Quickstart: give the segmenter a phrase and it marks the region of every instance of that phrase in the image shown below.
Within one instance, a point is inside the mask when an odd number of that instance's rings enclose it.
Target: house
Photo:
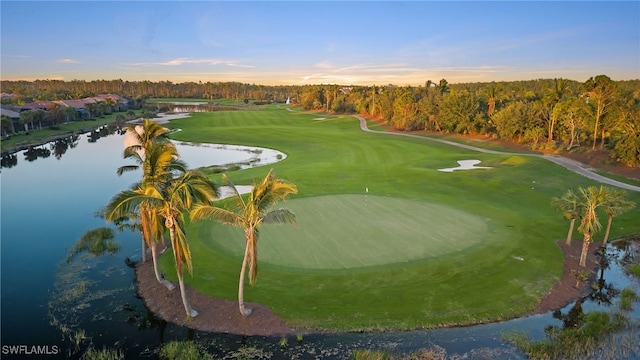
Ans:
[[[7,116],[11,118],[14,131],[18,129],[20,129],[20,113],[11,109],[7,108],[3,106],[0,106],[0,112],[2,116]]]
[[[34,101],[36,102],[26,103],[20,107],[20,112],[28,110],[32,110],[39,109],[46,111],[50,108],[53,102],[51,101]]]
[[[82,100],[59,100],[54,102],[58,103],[62,107],[60,108],[72,107],[76,109],[77,115],[77,120],[86,120],[90,118],[89,112],[85,104]]]
[[[99,101],[105,101],[110,100],[113,105],[113,111],[119,112],[128,110],[129,106],[129,100],[125,98],[115,94],[100,94],[93,98]]]

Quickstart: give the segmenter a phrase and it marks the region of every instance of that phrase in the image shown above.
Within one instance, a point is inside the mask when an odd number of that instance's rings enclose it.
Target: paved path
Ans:
[[[506,155],[528,156],[542,158],[560,165],[574,172],[601,183],[613,186],[632,191],[640,192],[640,186],[636,186],[617,181],[595,173],[587,168],[587,165],[564,157],[553,155],[548,155],[521,153],[507,152],[485,149],[442,139],[404,133],[399,133],[376,131],[372,130],[367,127],[366,119],[356,115],[353,116],[360,121],[360,127],[363,131],[375,133],[411,137],[442,143],[463,148],[474,151],[491,154]]]

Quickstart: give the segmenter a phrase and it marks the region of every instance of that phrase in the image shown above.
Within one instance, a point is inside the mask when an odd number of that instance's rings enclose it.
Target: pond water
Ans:
[[[37,154],[20,152],[1,171],[1,324],[2,358],[21,358],[8,355],[10,346],[27,346],[20,354],[33,358],[34,345],[45,353],[40,358],[79,358],[89,345],[99,349],[106,347],[122,349],[129,358],[157,358],[156,349],[163,343],[173,340],[196,339],[211,351],[227,358],[315,359],[320,358],[347,359],[354,349],[382,349],[401,354],[408,354],[422,348],[435,347],[448,354],[449,358],[517,359],[526,357],[512,346],[501,341],[502,334],[515,330],[525,331],[534,339],[543,338],[546,326],[562,326],[563,322],[551,313],[504,322],[470,327],[381,334],[327,334],[305,335],[299,344],[294,337],[288,339],[289,347],[279,347],[280,337],[247,337],[223,334],[209,334],[191,330],[157,319],[136,296],[134,272],[127,264],[140,259],[140,235],[128,231],[116,233],[116,241],[122,246],[114,256],[80,255],[69,262],[65,261],[70,249],[87,230],[107,225],[94,214],[117,192],[126,188],[139,179],[139,173],[132,172],[117,176],[116,169],[125,164],[121,156],[123,144],[122,135],[106,135],[103,130],[101,135],[82,135],[63,144],[54,144]],[[254,165],[272,162],[278,159],[278,153],[265,150],[259,154],[243,148],[178,144],[183,158],[192,167],[248,162]],[[607,292],[584,300],[582,310],[607,309],[616,304],[615,291],[629,286],[639,288],[637,279],[628,278],[615,259],[625,256],[625,251],[609,246],[608,251],[611,260],[604,274]],[[630,314],[637,321],[640,317],[638,303]],[[567,314],[572,304],[561,311]]]

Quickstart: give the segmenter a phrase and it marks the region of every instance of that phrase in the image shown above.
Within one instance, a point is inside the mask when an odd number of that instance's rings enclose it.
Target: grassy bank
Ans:
[[[79,133],[91,131],[104,125],[108,125],[114,123],[118,114],[125,114],[121,112],[119,113],[114,113],[95,119],[90,120],[69,122],[58,125],[56,129],[44,128],[40,130],[38,128],[30,130],[28,136],[23,129],[7,139],[3,139],[0,143],[2,152],[11,152],[32,146],[37,146],[75,133]],[[141,111],[137,110],[134,112],[138,113]]]
[[[171,121],[168,126],[183,129],[174,135],[177,140],[257,146],[277,149],[287,154],[287,159],[272,166],[276,175],[296,184],[300,192],[290,202],[305,201],[305,208],[310,208],[325,195],[364,195],[367,188],[370,196],[385,197],[398,201],[420,202],[424,209],[424,222],[430,225],[418,229],[428,238],[447,226],[455,226],[466,217],[481,220],[483,227],[478,240],[451,251],[394,261],[364,266],[352,262],[340,267],[313,268],[292,265],[284,266],[274,261],[260,261],[260,274],[257,286],[245,288],[245,301],[265,304],[292,326],[319,329],[358,331],[417,328],[479,323],[521,316],[531,310],[562,274],[562,254],[555,241],[566,236],[568,223],[550,209],[550,199],[578,186],[595,185],[592,181],[545,160],[523,156],[483,154],[447,145],[417,139],[362,132],[354,117],[307,114],[270,106],[267,110],[197,113],[188,118]],[[236,300],[241,256],[237,249],[243,247],[243,238],[207,221],[189,225],[188,234],[193,257],[194,275],[186,277],[188,284],[211,296]],[[341,238],[355,225],[382,229],[390,218],[397,227],[397,213],[403,205],[391,205],[376,211],[368,224],[351,210],[342,212],[343,221],[330,223],[326,239],[334,253],[370,251],[367,240],[352,234]],[[322,228],[314,231],[315,243],[304,243],[304,237],[273,240],[266,227],[260,240],[260,254],[279,253],[288,240],[296,250],[288,254],[312,261],[322,246]],[[614,219],[611,238],[640,232],[640,208]],[[252,180],[266,175],[270,165],[227,174],[238,185],[251,184]],[[477,159],[492,169],[446,172],[437,169],[457,166],[456,160]],[[429,206],[452,208],[465,216],[451,215],[430,224]],[[163,270],[171,280],[176,280],[172,257],[169,253],[161,259]],[[386,241],[407,246],[398,228]],[[304,221],[320,221],[329,210],[307,214]],[[463,238],[451,238],[445,231],[443,243],[465,243]],[[630,199],[640,202],[640,194],[628,194]],[[220,175],[211,175],[217,182]]]

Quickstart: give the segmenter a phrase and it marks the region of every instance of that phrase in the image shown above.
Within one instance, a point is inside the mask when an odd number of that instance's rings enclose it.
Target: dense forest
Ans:
[[[107,93],[113,93],[133,99],[160,98],[229,99],[265,102],[283,102],[288,99],[308,110],[321,110],[333,113],[359,113],[378,118],[399,131],[424,131],[466,135],[483,135],[527,145],[537,149],[549,151],[604,150],[611,154],[611,161],[635,167],[640,166],[640,80],[614,81],[605,75],[598,75],[581,82],[559,78],[504,82],[449,84],[444,78],[437,83],[427,80],[423,86],[350,86],[330,85],[270,86],[229,82],[183,83],[115,80],[75,81],[42,80],[34,81],[1,81],[2,92],[13,95],[2,99],[3,105],[14,105],[39,100],[53,100],[76,99]]]

